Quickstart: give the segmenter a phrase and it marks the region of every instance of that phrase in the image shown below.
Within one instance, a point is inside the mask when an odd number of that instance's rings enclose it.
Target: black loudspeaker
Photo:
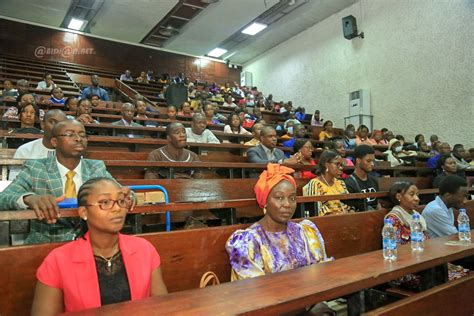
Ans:
[[[354,16],[350,15],[345,17],[342,20],[343,34],[346,39],[350,40],[358,36],[357,24],[356,19]]]

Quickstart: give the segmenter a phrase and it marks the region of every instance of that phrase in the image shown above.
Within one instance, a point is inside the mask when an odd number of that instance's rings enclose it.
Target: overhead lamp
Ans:
[[[81,30],[81,28],[85,25],[86,21],[78,19],[72,18],[68,25],[69,30],[70,29],[77,30]]]
[[[254,22],[243,30],[242,31],[241,33],[249,35],[253,35],[252,36],[258,33],[267,27],[267,25],[262,23]]]
[[[217,58],[221,56],[227,52],[227,50],[225,49],[220,48],[216,48],[212,50],[207,54],[208,56]]]

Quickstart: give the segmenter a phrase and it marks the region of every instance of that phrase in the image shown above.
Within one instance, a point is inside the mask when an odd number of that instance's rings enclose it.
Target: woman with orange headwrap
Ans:
[[[262,208],[265,215],[261,220],[244,230],[235,231],[227,241],[226,248],[229,255],[232,269],[231,281],[254,277],[301,267],[329,260],[325,251],[324,241],[318,229],[313,222],[306,220],[297,223],[290,221],[296,209],[296,182],[291,175],[295,170],[278,164],[267,164],[267,170],[263,172],[254,188],[258,204]]]

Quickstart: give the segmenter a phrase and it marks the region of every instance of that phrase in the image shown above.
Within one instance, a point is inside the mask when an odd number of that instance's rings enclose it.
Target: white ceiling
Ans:
[[[172,51],[199,56],[204,55],[278,2],[280,0],[221,0],[215,4],[211,4],[181,29],[179,35],[166,42],[164,48]],[[90,25],[91,34],[125,42],[139,43],[162,18],[175,6],[178,0],[105,0],[104,4]],[[229,59],[232,63],[243,64],[340,10],[359,0],[307,0],[307,2],[279,20],[260,33],[243,42],[234,50],[238,52]],[[0,0],[0,14],[9,17],[55,27],[60,27],[72,0]]]

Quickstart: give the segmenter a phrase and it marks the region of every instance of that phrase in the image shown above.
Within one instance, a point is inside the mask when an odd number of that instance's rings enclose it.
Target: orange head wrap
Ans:
[[[255,191],[257,201],[260,207],[264,208],[267,203],[267,199],[269,194],[273,187],[277,185],[280,181],[285,180],[289,181],[296,189],[297,186],[295,181],[291,174],[296,171],[292,169],[278,164],[273,164],[269,163],[266,170],[262,172],[254,188],[254,193]]]

